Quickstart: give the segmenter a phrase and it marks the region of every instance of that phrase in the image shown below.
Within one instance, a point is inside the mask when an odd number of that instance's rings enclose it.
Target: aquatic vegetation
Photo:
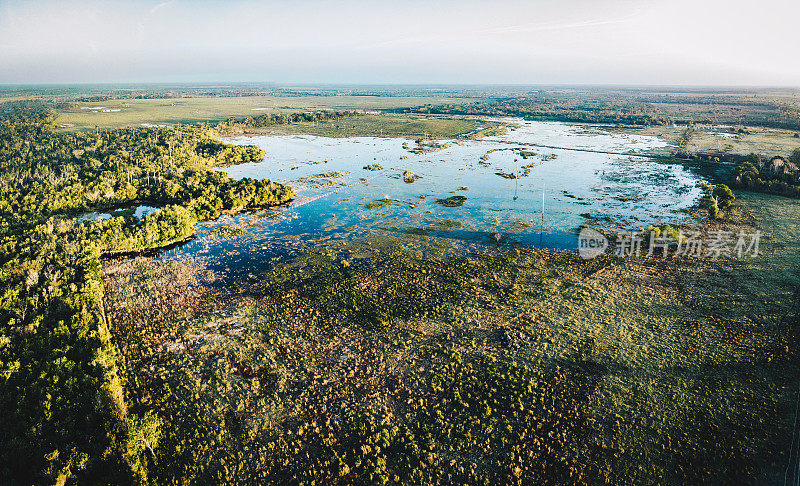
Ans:
[[[316,200],[313,204],[303,205],[292,212],[298,216],[295,225],[281,224],[281,231],[294,232],[293,228],[313,224],[316,211],[331,211],[359,226],[362,231],[378,231],[387,227],[398,228],[421,227],[426,223],[413,220],[419,215],[432,214],[440,218],[450,217],[440,212],[450,210],[434,203],[435,199],[460,194],[468,196],[470,211],[464,215],[475,226],[485,226],[498,215],[503,222],[515,219],[540,219],[541,180],[546,182],[549,203],[545,213],[564,210],[564,215],[542,241],[533,235],[534,231],[522,232],[514,238],[548,246],[565,247],[572,242],[561,236],[581,223],[577,213],[590,209],[611,214],[620,222],[631,216],[639,217],[644,225],[665,221],[678,221],[688,218],[679,208],[692,205],[700,191],[694,185],[696,178],[689,170],[671,163],[658,164],[642,160],[634,163],[611,156],[594,156],[586,158],[580,153],[560,163],[542,163],[539,156],[525,160],[518,156],[514,141],[561,135],[569,130],[568,126],[524,122],[505,142],[490,141],[455,144],[439,154],[415,157],[406,163],[396,163],[396,157],[402,154],[403,139],[326,139],[312,136],[300,137],[266,135],[244,139],[239,143],[256,143],[270,152],[272,160],[253,166],[233,168],[229,173],[234,177],[265,177],[277,174],[291,180],[316,173],[312,167],[301,165],[302,174],[289,175],[288,166],[295,160],[328,158],[329,163],[324,170],[352,172],[336,182],[347,182],[347,187],[337,184],[317,188],[296,184],[303,195]],[[675,173],[674,179],[637,177],[633,182],[607,182],[600,173],[606,171],[623,174],[636,172]],[[395,202],[391,208],[368,211],[363,207],[385,193],[390,193]],[[649,199],[637,205],[618,203],[612,196],[647,193]],[[353,204],[333,205],[335,199],[317,198],[329,190],[352,197]],[[395,167],[370,178],[362,168],[368,163],[380,163],[386,168]],[[548,194],[564,189],[586,199],[570,201],[563,197],[553,200]],[[509,149],[490,153],[491,168],[481,167],[476,160],[487,151],[501,148]],[[424,178],[407,185],[401,176],[405,168]],[[493,174],[499,170],[520,176],[522,180],[505,179]],[[472,195],[457,190],[468,185]],[[384,218],[399,218],[398,222],[385,223]],[[513,195],[526,204],[513,204]],[[416,199],[425,194],[432,196],[426,201]],[[628,143],[614,135],[615,143]],[[326,230],[325,237],[339,238]],[[496,214],[501,207],[506,212]]]
[[[378,163],[374,163],[363,167],[365,170],[376,171],[384,169],[382,168],[384,167],[380,164]]]
[[[489,162],[489,158],[492,153],[500,151],[509,150],[514,150],[510,148],[495,148],[487,151],[483,154],[479,160],[479,164],[483,166],[487,167],[492,164]]]
[[[521,248],[454,257],[437,254],[435,247],[414,246],[417,236],[388,243],[378,239],[318,249],[217,291],[189,279],[184,293],[177,284],[158,284],[155,262],[139,270],[109,270],[107,306],[112,322],[134,324],[118,337],[126,360],[134,414],[153,408],[165,420],[152,477],[166,483],[181,479],[202,482],[436,483],[499,484],[562,482],[599,483],[623,473],[644,484],[668,477],[688,482],[715,475],[734,478],[756,468],[750,461],[773,443],[764,433],[778,425],[765,410],[775,410],[774,398],[758,394],[776,383],[760,385],[747,366],[714,366],[715,380],[691,363],[723,364],[733,348],[747,360],[760,354],[761,345],[783,346],[781,338],[763,327],[755,340],[746,319],[719,321],[720,311],[735,312],[733,300],[711,303],[699,294],[676,300],[672,281],[687,278],[686,285],[698,286],[696,271],[728,276],[717,263],[692,264],[688,273],[680,260],[635,262],[603,256],[587,261],[570,252],[545,252]],[[173,283],[192,269],[175,262],[159,277]],[[630,389],[642,386],[642,374],[658,386],[641,389],[642,398],[631,397]],[[791,355],[780,351],[771,367],[786,367]],[[430,228],[456,226],[456,221],[441,220]],[[200,310],[191,305],[195,297],[207,304]],[[717,405],[735,400],[737,407]],[[653,459],[642,464],[640,453]]]
[[[337,178],[341,177],[348,172],[333,171],[329,171],[324,173],[314,174],[301,178],[300,180],[305,182],[310,180],[317,179],[324,179]]]
[[[446,148],[450,145],[448,143],[442,142],[436,140],[424,139],[415,139],[415,146],[410,149],[406,142],[403,144],[403,148],[416,155],[429,153],[438,151]]]
[[[329,171],[324,173],[314,174],[308,176],[304,176],[297,179],[297,182],[303,183],[313,188],[325,187],[335,185],[346,185],[345,182],[335,180],[341,178],[349,172],[346,171]]]
[[[518,179],[521,177],[515,173],[509,173],[505,172],[502,170],[498,170],[495,174],[501,177],[508,179]]]
[[[239,236],[246,233],[245,229],[239,226],[229,225],[221,225],[213,228],[211,232],[212,235],[217,236],[221,238],[230,238],[234,237]]]
[[[622,195],[618,196],[614,196],[614,200],[615,199],[621,202],[636,202],[640,201],[644,199],[644,196],[625,195]]]
[[[509,231],[515,231],[524,230],[532,227],[531,223],[520,220],[515,220],[506,226],[505,229]]]
[[[498,170],[495,174],[504,178],[511,179],[518,179],[524,177],[528,177],[533,167],[537,166],[536,162],[531,162],[531,163],[521,166],[521,170],[518,174],[516,171],[512,173],[506,172],[502,169]],[[517,160],[515,158],[515,163]]]
[[[416,181],[418,179],[422,177],[409,170],[405,170],[402,174],[402,177],[405,183],[412,183]]]
[[[576,439],[583,434],[582,404],[585,394],[582,377],[551,369],[538,369],[490,354],[462,354],[476,336],[468,333],[428,335],[397,325],[402,321],[450,320],[459,308],[480,293],[514,294],[515,262],[535,263],[537,252],[496,257],[462,258],[422,257],[399,246],[371,246],[346,248],[353,257],[343,260],[325,252],[313,252],[247,282],[241,290],[251,304],[241,303],[234,307],[198,283],[201,270],[178,262],[162,264],[141,260],[108,269],[107,307],[128,366],[134,409],[155,409],[168,426],[159,428],[158,461],[147,470],[152,478],[234,481],[257,478],[273,482],[290,476],[295,481],[369,481],[432,482],[458,478],[466,482],[505,481],[511,478],[581,477],[586,449]],[[241,467],[219,468],[218,444],[224,444]],[[460,457],[486,450],[485,458],[470,466],[449,459],[456,450]],[[384,353],[411,353],[400,367],[388,367]],[[364,401],[365,393],[376,398]]]
[[[458,207],[463,206],[466,201],[467,197],[460,195],[455,195],[446,198],[436,199],[434,203],[447,207]]]
[[[464,226],[462,222],[449,220],[438,220],[435,224],[414,228],[409,228],[402,230],[405,234],[428,236],[432,234],[450,231],[461,228]]]
[[[440,220],[436,222],[436,227],[443,229],[457,229],[463,227],[463,223],[460,221],[456,221],[450,220],[444,219],[446,220]]]
[[[392,199],[387,197],[383,199],[378,199],[364,205],[364,209],[371,209],[382,208],[388,206],[392,204]]]
[[[285,319],[292,316],[299,303],[307,301],[315,310],[312,321],[320,320],[325,321],[335,318],[351,322],[369,329],[380,329],[386,326],[391,318],[404,318],[447,315],[449,303],[462,303],[467,295],[442,263],[434,260],[418,261],[402,250],[390,248],[369,260],[353,260],[343,267],[334,259],[325,255],[311,255],[303,260],[300,273],[290,270],[272,274],[263,291],[273,296],[278,307],[275,313],[275,319]],[[287,299],[287,295],[293,296],[297,302]]]

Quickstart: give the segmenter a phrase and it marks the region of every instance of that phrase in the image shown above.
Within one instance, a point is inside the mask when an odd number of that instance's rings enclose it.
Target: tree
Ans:
[[[709,203],[708,210],[709,215],[710,219],[717,219],[719,212],[718,203],[717,198],[712,196]]]
[[[163,422],[161,418],[149,411],[140,417],[134,415],[126,419],[126,423],[128,430],[128,438],[126,444],[126,452],[130,463],[133,470],[139,474],[141,478],[146,479],[147,475],[147,457],[144,455],[145,451],[150,451],[151,458],[155,459],[155,450],[158,446],[162,434],[161,429]]]
[[[725,209],[730,206],[730,205],[735,198],[734,194],[728,186],[724,184],[719,184],[715,186],[715,187],[711,195],[715,198],[720,209]]]

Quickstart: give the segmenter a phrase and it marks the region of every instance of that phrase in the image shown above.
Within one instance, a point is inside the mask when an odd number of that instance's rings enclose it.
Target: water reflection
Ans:
[[[299,195],[291,206],[274,211],[243,214],[200,225],[199,238],[182,251],[222,258],[226,267],[247,265],[311,245],[384,234],[409,234],[429,238],[446,238],[463,246],[524,244],[560,249],[574,249],[576,229],[587,222],[615,229],[645,227],[650,224],[668,222],[674,224],[689,217],[681,211],[693,205],[702,193],[699,176],[678,164],[666,164],[642,157],[598,152],[641,153],[664,147],[665,143],[655,137],[623,135],[606,131],[603,127],[515,120],[518,127],[503,135],[479,141],[445,141],[419,148],[414,141],[396,138],[360,137],[336,139],[311,136],[260,136],[235,138],[231,143],[260,145],[268,153],[264,161],[223,168],[234,178],[266,178],[291,184]],[[244,228],[223,239],[213,233],[220,226]],[[599,151],[592,152],[557,149],[554,145]],[[531,142],[552,147],[532,147]]]

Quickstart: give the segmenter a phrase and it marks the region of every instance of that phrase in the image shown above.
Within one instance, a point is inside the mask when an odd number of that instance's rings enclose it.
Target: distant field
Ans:
[[[340,110],[355,109],[372,110],[411,107],[434,103],[464,103],[472,100],[467,98],[366,96],[303,96],[297,97],[252,96],[248,97],[213,97],[150,99],[128,99],[97,102],[78,103],[78,109],[59,112],[56,122],[66,129],[73,130],[93,129],[97,126],[101,128],[118,128],[146,123],[160,124],[193,123],[207,121],[215,122],[232,117],[242,117],[267,113],[281,113],[325,109],[336,109]],[[118,111],[104,112],[100,110],[81,109],[84,107],[103,107]]]
[[[799,132],[791,130],[754,127],[748,127],[749,134],[734,134],[722,127],[702,127],[698,125],[687,148],[690,152],[705,151],[718,151],[746,155],[753,153],[765,155],[781,155],[788,156],[795,149],[800,147],[800,138],[794,136]],[[677,146],[685,128],[670,126],[654,126],[640,129],[620,129],[628,133],[657,136]]]

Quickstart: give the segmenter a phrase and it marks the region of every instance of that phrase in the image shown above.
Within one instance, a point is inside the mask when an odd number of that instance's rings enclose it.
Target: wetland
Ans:
[[[291,111],[313,105],[311,98],[287,99],[281,114],[234,118],[264,100],[189,100],[186,104],[238,108],[226,122],[163,126],[161,115],[136,120],[151,125],[84,131],[56,126],[58,112],[35,100],[1,105],[3,181],[0,366],[6,387],[0,390],[10,440],[0,450],[0,474],[28,483],[84,484],[98,478],[113,484],[651,484],[774,483],[796,475],[797,332],[800,235],[796,176],[785,144],[739,163],[690,156],[706,139],[683,127],[626,125],[504,116],[509,103],[471,105],[471,113],[395,113],[419,100],[387,100],[385,112]],[[654,241],[672,237],[677,245],[747,234],[761,238],[753,254],[645,251]],[[615,247],[625,235],[644,234],[642,254],[578,254],[579,236],[586,227]],[[86,117],[121,116],[124,111],[83,110]],[[768,128],[750,127],[735,134],[743,142]],[[746,147],[766,147],[770,140],[759,138]],[[163,99],[140,106],[168,106]],[[729,133],[721,125],[705,132]],[[337,105],[327,98],[316,107]]]

